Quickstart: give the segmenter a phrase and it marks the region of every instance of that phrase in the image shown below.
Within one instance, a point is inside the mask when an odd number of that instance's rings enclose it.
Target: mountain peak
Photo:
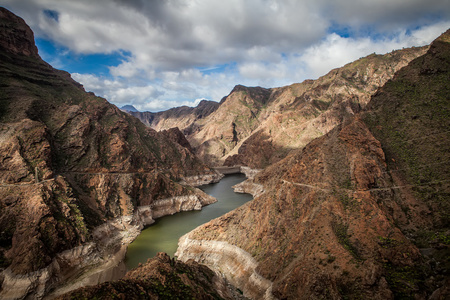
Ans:
[[[140,112],[132,105],[126,105],[124,107],[123,105],[120,109],[123,111],[134,112]]]
[[[0,7],[0,49],[10,53],[17,54],[34,57],[39,57],[38,50],[35,44],[33,32],[23,19],[15,15],[7,9]]]
[[[450,29],[447,30],[447,31],[443,33],[436,39],[435,40],[434,42],[441,41],[439,42],[443,42],[450,43]]]

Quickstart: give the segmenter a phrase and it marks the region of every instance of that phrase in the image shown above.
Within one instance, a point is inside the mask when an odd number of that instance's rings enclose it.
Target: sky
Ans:
[[[278,87],[317,78],[336,68],[372,53],[382,54],[406,47],[427,45],[450,27],[450,0],[219,0],[0,0],[0,4],[25,20],[34,32],[37,45],[42,58],[56,68],[70,72],[73,78],[84,85],[86,89],[120,107],[131,104],[141,111],[159,111],[182,105],[195,106],[203,99],[219,101],[238,84],[249,86]]]

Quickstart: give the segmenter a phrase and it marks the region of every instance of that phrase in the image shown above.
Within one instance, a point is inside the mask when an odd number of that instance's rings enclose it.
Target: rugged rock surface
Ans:
[[[3,28],[0,32],[0,48],[6,49],[15,54],[19,54],[27,56],[35,57],[39,57],[37,48],[34,42],[34,34],[24,20],[15,16],[4,9],[0,9],[0,26]]]
[[[247,296],[257,299],[274,297],[280,299],[442,299],[450,297],[448,292],[450,255],[449,235],[450,195],[449,175],[450,115],[450,30],[433,43],[425,55],[412,61],[372,97],[364,112],[348,118],[325,135],[314,140],[302,149],[292,151],[287,157],[258,174],[252,182],[264,186],[265,192],[247,204],[190,232],[181,239],[176,255],[183,260],[193,258],[221,272]]]
[[[177,127],[182,131],[189,127],[198,121],[202,120],[212,113],[219,107],[219,103],[213,101],[203,100],[195,107],[182,106],[170,109],[169,110],[155,113],[149,112],[141,112],[127,111],[132,115],[140,119],[143,123],[152,128],[159,131]]]
[[[191,260],[185,263],[172,259],[166,253],[160,253],[155,257],[150,259],[144,264],[129,272],[122,280],[104,283],[97,286],[80,289],[56,298],[61,300],[66,299],[111,299],[115,298],[124,299],[236,299],[240,299],[239,294],[230,291],[226,281],[208,268]]]
[[[92,254],[81,264],[87,269],[91,258],[93,266],[101,260],[95,259],[101,256],[115,255],[121,251],[120,245],[125,239],[110,238],[120,244],[109,243],[104,249],[93,233],[102,224],[126,217],[140,229],[145,222],[134,218],[138,212],[138,207],[147,207],[150,211],[149,220],[156,214],[156,210],[163,199],[177,206],[158,211],[157,215],[188,209],[197,209],[213,200],[197,189],[187,188],[177,183],[185,177],[203,175],[218,176],[215,172],[200,162],[180,140],[172,141],[167,135],[146,127],[138,120],[91,93],[86,93],[81,85],[71,79],[68,73],[54,69],[40,59],[34,43],[33,34],[23,20],[0,7],[0,206],[0,282],[2,286],[0,298],[9,298],[10,292],[19,298],[26,296],[42,296],[69,278],[75,278],[77,274],[72,267],[81,258],[62,254],[91,245]],[[110,231],[111,235],[127,232],[126,227]]]
[[[398,50],[384,55],[373,54],[334,70],[316,80],[310,80],[284,87],[267,89],[259,87],[236,86],[228,96],[221,100],[221,104],[202,118],[196,118],[194,111],[203,110],[204,104],[195,109],[184,109],[177,113],[177,109],[159,113],[157,118],[150,120],[139,114],[134,114],[146,124],[158,130],[179,127],[193,147],[196,154],[211,165],[242,165],[254,168],[263,168],[283,158],[293,149],[303,147],[313,139],[325,134],[347,118],[351,117],[367,105],[371,95],[393,76],[395,72],[407,64],[413,59],[425,53],[427,47]]]
[[[412,48],[392,52],[385,55],[371,55],[332,71],[316,80],[308,80],[301,83],[279,88],[271,89],[267,99],[261,101],[262,107],[252,104],[248,99],[252,93],[241,92],[239,96],[232,92],[226,101],[232,101],[236,97],[233,107],[237,108],[240,101],[249,106],[254,116],[240,120],[234,123],[247,122],[253,124],[251,133],[247,135],[247,129],[241,129],[242,125],[234,127],[238,134],[238,139],[234,147],[226,150],[224,155],[212,154],[228,165],[244,165],[254,168],[263,168],[285,157],[290,150],[303,147],[313,139],[325,134],[348,118],[359,112],[368,102],[371,95],[400,69],[413,59],[425,52],[427,48]],[[190,139],[195,146],[194,140],[197,141],[197,135]]]

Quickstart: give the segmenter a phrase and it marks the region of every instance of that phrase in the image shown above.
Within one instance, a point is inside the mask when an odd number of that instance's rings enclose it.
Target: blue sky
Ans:
[[[245,0],[198,0],[194,1],[174,0],[157,1],[133,0],[0,0],[0,4],[23,18],[33,30],[41,57],[56,68],[66,70],[89,91],[105,98],[120,107],[129,103],[142,111],[158,111],[181,105],[195,105],[202,99],[219,100],[230,92],[235,85],[275,87],[317,78],[335,68],[374,52],[382,54],[401,48],[428,44],[450,26],[450,0]]]

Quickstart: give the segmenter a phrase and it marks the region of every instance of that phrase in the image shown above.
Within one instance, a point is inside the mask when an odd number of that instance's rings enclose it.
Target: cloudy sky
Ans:
[[[89,90],[119,106],[131,104],[142,111],[158,111],[181,105],[194,105],[204,98],[218,101],[229,93],[236,84],[251,86],[276,87],[319,77],[332,69],[374,52],[381,54],[397,49],[428,44],[450,26],[450,0],[94,0],[0,0],[0,4],[23,18],[33,29],[41,57],[55,67],[68,71]]]

